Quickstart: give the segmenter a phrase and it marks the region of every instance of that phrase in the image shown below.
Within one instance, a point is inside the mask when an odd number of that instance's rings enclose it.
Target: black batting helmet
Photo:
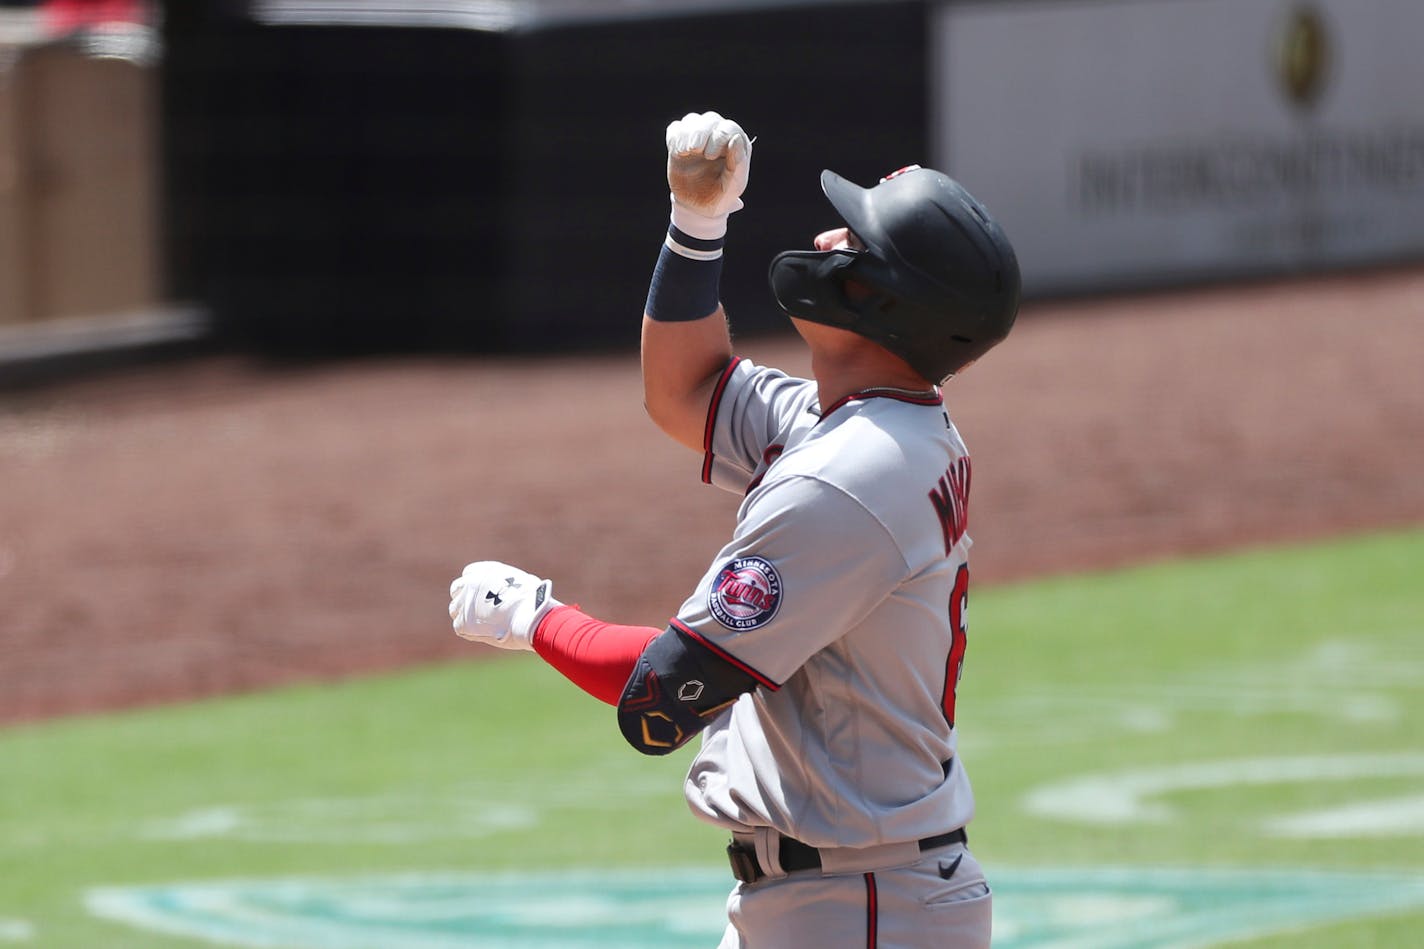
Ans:
[[[849,228],[862,242],[865,250],[789,251],[776,255],[768,271],[772,290],[780,307],[791,316],[856,332],[898,355],[929,381],[937,384],[975,360],[1007,336],[1019,308],[1020,276],[1016,256],[1002,229],[963,186],[940,172],[911,165],[884,178],[874,188],[863,188],[828,170],[821,172],[821,188]],[[852,279],[870,291],[848,296],[843,285]]]

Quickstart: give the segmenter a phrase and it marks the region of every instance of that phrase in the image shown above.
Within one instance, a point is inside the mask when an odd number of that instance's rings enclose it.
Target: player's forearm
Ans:
[[[625,626],[604,623],[573,607],[559,606],[545,616],[534,633],[532,640],[534,651],[550,665],[583,690],[606,704],[616,706],[644,649],[662,631],[651,627]]]
[[[651,419],[672,438],[695,451],[702,451],[707,411],[713,389],[733,352],[724,312],[719,305],[711,316],[690,322],[660,322],[644,315],[642,335],[642,370],[644,403]]]
[[[652,275],[644,315],[642,342],[644,402],[651,418],[673,439],[697,451],[702,451],[706,408],[717,376],[730,358],[731,346],[725,315],[719,300],[723,237],[697,240],[683,231],[678,222],[708,234],[726,227],[725,217],[711,223],[674,206],[673,218]]]

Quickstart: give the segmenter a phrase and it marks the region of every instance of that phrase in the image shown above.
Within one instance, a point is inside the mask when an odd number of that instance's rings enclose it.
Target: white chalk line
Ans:
[[[998,699],[968,703],[964,713],[967,745],[978,750],[1011,749],[1046,744],[1100,744],[1105,732],[1128,734],[1162,734],[1205,714],[1248,718],[1287,715],[1372,726],[1398,726],[1411,711],[1407,697],[1417,693],[1418,682],[1424,681],[1424,652],[1412,644],[1419,634],[1399,634],[1388,642],[1328,640],[1316,644],[1301,656],[1281,661],[1199,668],[1175,677],[1131,683],[1048,685]]]
[[[1267,819],[1261,823],[1262,831],[1271,836],[1312,839],[1372,838],[1394,838],[1402,836],[1424,836],[1424,794],[1356,802],[1337,807],[1309,811]]]
[[[26,920],[11,918],[0,918],[0,942],[20,943],[32,941],[36,935],[34,926]]]
[[[666,798],[677,793],[677,783],[630,775],[619,778],[613,787],[606,779],[541,782],[486,782],[462,783],[434,793],[395,792],[345,797],[294,798],[272,802],[217,802],[201,805],[178,814],[144,821],[134,831],[140,838],[160,840],[224,839],[276,844],[303,843],[341,845],[356,843],[401,845],[454,838],[475,839],[534,828],[557,812],[622,810],[631,799]]]
[[[1033,816],[1079,823],[1110,825],[1138,823],[1166,823],[1179,818],[1178,810],[1157,799],[1171,793],[1234,787],[1424,776],[1424,754],[1409,752],[1390,754],[1331,755],[1284,757],[1261,757],[1200,762],[1082,775],[1042,785],[1026,793],[1021,800],[1022,809]],[[1316,820],[1292,823],[1281,815],[1274,815],[1262,824],[1267,833],[1305,836]],[[1416,812],[1398,801],[1391,815],[1400,821],[1391,825],[1395,834],[1424,831]],[[1349,806],[1361,826],[1370,807],[1363,802]],[[1375,814],[1376,829],[1390,821],[1391,814]]]

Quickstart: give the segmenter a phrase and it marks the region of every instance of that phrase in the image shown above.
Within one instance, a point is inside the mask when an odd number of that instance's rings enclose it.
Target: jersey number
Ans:
[[[957,573],[949,605],[949,615],[952,637],[952,644],[946,667],[945,686],[942,701],[942,709],[946,720],[952,729],[955,723],[955,710],[958,684],[963,668],[964,657],[967,645],[967,604],[969,581],[968,564],[961,564]]]

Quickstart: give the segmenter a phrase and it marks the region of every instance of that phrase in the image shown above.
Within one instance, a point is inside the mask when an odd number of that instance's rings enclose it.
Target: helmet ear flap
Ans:
[[[846,249],[827,251],[784,251],[772,260],[768,274],[773,294],[778,304],[787,315],[827,325],[850,328],[859,320],[858,307],[849,306],[844,286],[849,268],[855,263],[858,252]]]

